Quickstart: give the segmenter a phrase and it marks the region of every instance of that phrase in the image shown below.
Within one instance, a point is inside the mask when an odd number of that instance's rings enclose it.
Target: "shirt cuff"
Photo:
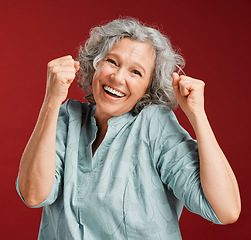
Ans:
[[[25,205],[30,208],[38,208],[43,207],[43,206],[52,204],[55,200],[56,198],[55,194],[56,190],[55,192],[57,186],[57,182],[55,178],[53,185],[53,186],[50,193],[46,199],[41,203],[35,206],[32,206],[32,207],[28,205],[27,204],[24,199],[20,191],[19,184],[19,175],[16,180],[16,189],[20,197]]]

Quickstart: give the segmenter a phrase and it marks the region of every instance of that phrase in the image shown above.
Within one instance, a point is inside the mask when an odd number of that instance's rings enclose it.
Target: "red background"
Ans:
[[[180,222],[183,239],[247,239],[251,236],[250,225],[250,189],[249,184],[250,166],[250,106],[249,95],[251,86],[250,75],[250,22],[251,2],[247,0],[216,0],[204,1],[198,0],[182,1],[156,0],[147,2],[134,0],[120,1],[115,0],[105,1],[73,1],[53,0],[15,1],[1,1],[0,10],[0,16],[1,42],[0,46],[1,60],[1,84],[0,91],[1,125],[0,210],[0,239],[36,239],[40,221],[41,209],[28,209],[21,201],[16,193],[14,184],[21,155],[33,128],[43,99],[46,77],[46,65],[48,61],[64,55],[71,54],[76,58],[78,45],[87,39],[89,30],[93,25],[98,25],[105,20],[111,20],[120,16],[130,16],[138,18],[144,22],[157,25],[169,36],[173,45],[180,48],[187,62],[185,72],[190,76],[204,80],[206,84],[206,110],[217,138],[236,174],[240,187],[242,199],[242,212],[238,222],[232,225],[224,226],[214,225],[191,213],[184,211]],[[82,94],[74,82],[70,92],[70,98],[82,100]],[[182,112],[178,109],[177,114],[181,124],[191,132],[191,128]]]

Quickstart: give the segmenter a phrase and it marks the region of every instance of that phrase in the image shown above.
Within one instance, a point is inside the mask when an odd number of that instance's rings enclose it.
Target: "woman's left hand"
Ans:
[[[200,175],[201,185],[207,199],[221,222],[227,224],[235,222],[239,216],[241,208],[240,196],[236,179],[234,174],[225,156],[217,142],[217,141],[211,128],[204,110],[204,89],[205,85],[204,82],[187,76],[179,76],[176,72],[173,75],[173,86],[176,97],[179,104],[191,123],[195,132],[198,145],[198,149],[200,160]]]
[[[204,90],[205,84],[203,81],[199,80],[187,76],[181,75],[180,77],[177,73],[173,73],[173,84],[172,82],[173,87],[178,103],[189,119],[189,120],[193,120],[190,118],[194,118],[196,114],[204,113]]]

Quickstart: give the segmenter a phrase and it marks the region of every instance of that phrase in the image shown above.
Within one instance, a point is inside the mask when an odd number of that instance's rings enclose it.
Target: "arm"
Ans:
[[[205,195],[220,221],[225,224],[233,223],[238,219],[241,207],[240,198],[237,181],[231,168],[226,158],[218,144],[208,121],[204,108],[204,84],[202,81],[193,79],[185,76],[179,76],[175,72],[173,75],[173,86],[177,100],[182,109],[188,118],[195,132],[197,140],[200,159],[200,174],[201,184]]]
[[[79,64],[73,60],[71,56],[67,56],[51,61],[48,65],[47,84],[45,97],[36,125],[22,156],[19,169],[19,185],[20,191],[27,205],[31,206],[36,206],[45,200],[49,194],[53,185],[55,174],[55,149],[56,129],[59,110],[62,102],[66,99],[69,87],[75,77],[75,72],[78,70]]]

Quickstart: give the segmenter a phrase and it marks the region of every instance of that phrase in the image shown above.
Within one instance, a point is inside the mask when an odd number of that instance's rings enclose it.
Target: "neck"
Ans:
[[[94,156],[95,152],[103,140],[106,134],[108,127],[108,120],[111,118],[102,117],[98,116],[100,115],[96,112],[95,116],[96,122],[98,129],[97,133],[96,138],[92,145],[92,153]]]
[[[95,117],[97,126],[99,130],[100,131],[102,132],[105,131],[105,133],[108,127],[108,121],[112,116],[102,112],[98,107],[96,108]]]

